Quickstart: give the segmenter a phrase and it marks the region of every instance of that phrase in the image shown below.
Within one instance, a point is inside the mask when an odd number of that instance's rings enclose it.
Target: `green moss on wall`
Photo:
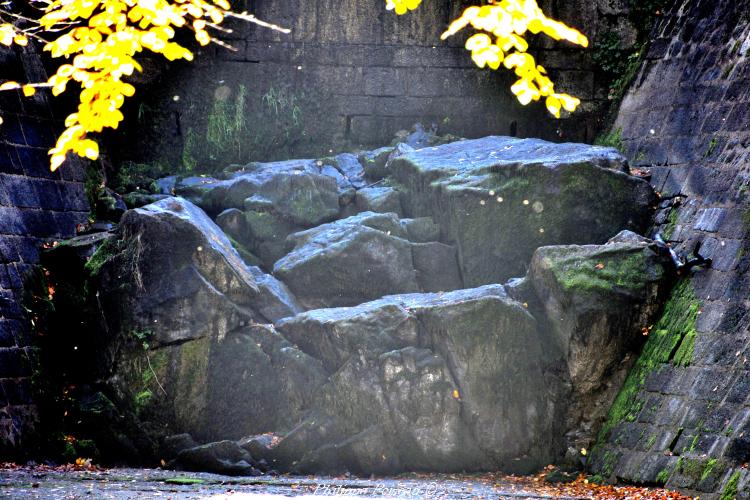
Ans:
[[[141,415],[151,402],[154,393],[150,390],[146,389],[135,394],[133,402],[133,408],[136,414],[137,415]]]
[[[678,350],[676,351],[672,361],[675,365],[683,367],[690,365],[693,359],[695,341],[697,332],[693,326],[685,334],[679,345]]]
[[[594,144],[600,146],[607,147],[611,147],[616,149],[622,153],[624,150],[624,143],[622,137],[622,128],[618,128],[606,133],[604,133],[595,139]]]
[[[662,234],[665,240],[669,240],[673,235],[677,225],[678,217],[679,213],[676,208],[672,208],[668,214],[667,221],[662,230]]]
[[[666,469],[663,469],[657,474],[656,479],[657,484],[661,485],[661,486],[665,485],[669,478],[671,473],[670,473],[669,469],[664,468]]]
[[[709,459],[706,463],[702,474],[700,480],[703,481],[707,479],[709,477],[716,466],[717,462],[717,459]]]
[[[730,477],[721,493],[720,500],[732,500],[737,497],[739,478],[740,480],[740,471],[738,470],[733,473]]]
[[[185,135],[181,160],[182,164],[182,171],[188,173],[196,171],[198,164],[196,157],[198,153],[199,143],[197,134],[191,126],[187,131]]]
[[[220,160],[228,155],[233,158],[242,158],[244,139],[247,130],[246,115],[246,100],[247,90],[244,84],[240,84],[233,99],[228,96],[223,98],[215,97],[212,109],[208,117],[206,133],[206,146],[208,150],[210,160]]]
[[[692,358],[692,349],[695,337],[695,325],[700,305],[695,295],[689,278],[683,278],[674,288],[637,361],[611,408],[607,419],[600,432],[598,440],[600,444],[605,442],[614,428],[622,421],[635,421],[645,402],[640,393],[648,376],[670,361],[685,367]],[[681,357],[675,359],[678,352]]]

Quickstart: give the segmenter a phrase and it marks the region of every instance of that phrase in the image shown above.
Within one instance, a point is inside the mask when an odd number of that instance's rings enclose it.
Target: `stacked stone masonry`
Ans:
[[[31,267],[38,263],[41,244],[46,241],[74,236],[77,224],[86,222],[89,209],[84,190],[84,170],[80,164],[70,162],[54,173],[50,172],[47,151],[53,143],[59,128],[46,97],[42,92],[31,98],[22,97],[17,91],[0,92],[0,115],[4,119],[0,129],[0,456],[16,456],[23,451],[23,440],[28,437],[37,420],[31,389],[35,355],[31,328],[22,306],[23,284]],[[3,69],[3,77],[21,81],[38,81],[46,79],[39,57],[32,48],[22,50],[0,48],[0,65]]]
[[[750,474],[745,467],[750,458],[750,341],[748,307],[750,284],[750,83],[750,20],[747,16],[750,1],[679,0],[656,25],[645,64],[621,106],[615,127],[621,128],[627,151],[633,163],[651,167],[654,188],[666,195],[657,219],[657,230],[671,238],[678,249],[690,253],[697,241],[702,243],[700,253],[713,259],[711,269],[695,271],[689,279],[700,307],[697,318],[694,348],[687,363],[674,360],[659,364],[646,376],[638,396],[640,410],[617,422],[594,455],[594,468],[632,482],[657,483],[694,492],[704,498],[750,497]]]
[[[383,0],[290,2],[274,0],[244,2],[260,18],[293,29],[288,35],[238,22],[225,38],[235,49],[214,48],[198,57],[195,65],[171,69],[157,83],[153,93],[139,110],[139,126],[133,132],[141,135],[146,124],[155,143],[147,152],[123,151],[124,156],[173,165],[225,161],[262,161],[299,156],[324,155],[363,146],[369,148],[389,143],[397,131],[408,129],[417,122],[463,137],[506,135],[592,143],[602,121],[601,105],[607,102],[607,86],[593,69],[592,52],[539,36],[529,37],[540,60],[550,72],[559,90],[581,97],[583,104],[577,113],[561,120],[550,119],[542,103],[520,106],[509,90],[515,79],[510,72],[476,68],[463,46],[465,33],[441,42],[440,35],[464,7],[477,2],[425,1],[418,9],[402,17],[385,10]],[[545,11],[583,30],[594,42],[601,33],[620,32],[624,49],[634,40],[636,30],[628,19],[627,3],[602,0],[595,2],[547,0],[541,3]],[[202,148],[192,146],[195,140],[207,139]],[[225,135],[213,133],[217,127],[226,130]]]

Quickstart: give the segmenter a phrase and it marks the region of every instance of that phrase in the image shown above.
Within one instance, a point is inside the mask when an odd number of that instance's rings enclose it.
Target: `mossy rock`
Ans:
[[[554,244],[602,244],[623,229],[643,233],[650,222],[656,197],[648,182],[626,174],[625,159],[614,149],[577,144],[554,144],[534,139],[516,139],[504,137],[488,137],[482,139],[463,141],[407,153],[388,162],[389,174],[405,194],[402,198],[405,213],[412,217],[431,216],[443,228],[444,238],[457,242],[463,276],[468,286],[497,282],[524,275],[525,266],[536,248]]]

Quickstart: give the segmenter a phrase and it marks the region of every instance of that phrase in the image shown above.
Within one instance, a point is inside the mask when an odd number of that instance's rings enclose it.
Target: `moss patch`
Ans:
[[[153,394],[151,390],[146,389],[137,393],[134,397],[133,402],[133,408],[136,414],[139,415],[145,410],[152,400]]]
[[[711,474],[713,470],[717,463],[717,459],[709,459],[706,464],[700,479],[702,481],[706,480]]]
[[[656,482],[660,485],[665,485],[668,480],[670,476],[670,471],[667,469],[663,469],[657,474],[656,478]]]
[[[247,90],[244,84],[239,84],[235,99],[223,98],[215,98],[212,110],[208,118],[206,136],[206,143],[210,160],[218,160],[228,153],[234,158],[241,158],[243,153],[244,135],[247,129],[246,118],[246,98]]]
[[[206,393],[205,386],[207,382],[210,345],[209,339],[202,338],[186,342],[179,347],[179,360],[177,368],[178,372],[174,377],[175,386],[172,390],[175,400],[175,412],[178,419],[181,423],[192,422],[201,422],[206,403]]]
[[[740,477],[740,471],[735,471],[730,477],[727,483],[721,493],[720,500],[732,500],[736,498],[738,490],[738,485]]]
[[[694,326],[686,331],[685,334],[672,360],[673,363],[678,366],[685,367],[691,364],[693,359],[695,341],[697,333]]]
[[[618,128],[607,133],[605,133],[596,138],[594,142],[595,145],[607,147],[611,147],[616,149],[622,153],[624,152],[624,143],[622,137],[622,128]]]
[[[256,266],[260,266],[263,262],[249,250],[241,243],[229,236],[229,240],[233,247],[238,253],[244,262],[249,265]]]
[[[95,252],[85,265],[85,269],[91,277],[98,275],[102,267],[116,255],[118,254],[121,248],[121,242],[115,238],[111,238],[106,240],[97,248]]]
[[[626,254],[620,249],[615,249],[611,251],[603,251],[593,256],[582,259],[580,252],[572,252],[568,255],[549,259],[550,268],[556,279],[566,291],[600,295],[612,292],[616,287],[634,291],[641,291],[649,278],[645,275],[646,267],[646,255],[642,249],[636,249]]]
[[[662,231],[663,237],[668,240],[672,237],[676,228],[678,217],[678,209],[672,208],[669,213],[666,223]]]
[[[644,401],[640,393],[648,376],[666,363],[674,362],[684,366],[692,357],[692,347],[695,337],[695,325],[700,305],[695,295],[689,279],[684,278],[674,288],[636,363],[611,408],[607,420],[600,431],[598,443],[606,442],[613,428],[623,421],[634,421],[643,407]],[[682,350],[680,357],[675,360],[677,353]]]

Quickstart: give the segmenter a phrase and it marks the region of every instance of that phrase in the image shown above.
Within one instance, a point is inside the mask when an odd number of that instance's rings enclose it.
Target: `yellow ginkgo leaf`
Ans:
[[[549,112],[553,115],[558,118],[560,117],[561,108],[561,104],[559,99],[553,96],[549,96],[546,100],[546,106]]]
[[[7,24],[0,24],[0,44],[7,46],[12,45],[14,40],[15,35],[15,31],[12,25],[5,23]]]
[[[510,88],[520,103],[526,105],[533,101],[537,101],[544,97],[548,111],[558,119],[561,115],[561,110],[574,111],[581,101],[566,94],[556,94],[553,83],[542,66],[537,65],[533,56],[527,53],[528,43],[524,38],[525,33],[542,33],[556,40],[565,40],[584,47],[588,46],[588,39],[580,32],[560,22],[545,16],[535,0],[504,0],[489,3],[488,5],[467,7],[459,17],[451,22],[447,30],[440,36],[443,40],[469,26],[480,32],[469,37],[466,43],[466,49],[471,51],[472,60],[480,67],[499,68],[501,63],[508,69],[512,70],[520,79]],[[391,8],[399,8],[396,4],[398,0],[385,0]],[[496,41],[491,45],[490,35],[494,35]]]
[[[36,92],[36,90],[34,86],[30,85],[23,85],[22,90],[23,94],[27,97],[33,96]]]
[[[203,30],[199,30],[198,32],[197,30],[195,37],[198,42],[203,46],[209,44],[211,40],[210,36],[207,31]]]

